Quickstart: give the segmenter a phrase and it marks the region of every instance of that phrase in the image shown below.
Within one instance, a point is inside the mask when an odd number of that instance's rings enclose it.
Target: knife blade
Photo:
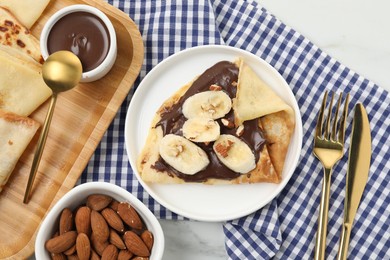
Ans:
[[[358,103],[355,107],[353,122],[351,142],[349,149],[348,169],[346,179],[346,191],[344,205],[344,217],[340,241],[340,246],[337,258],[339,260],[344,260],[347,258],[350,234],[355,216],[368,179],[371,157],[371,136],[369,122],[366,110],[362,104]]]

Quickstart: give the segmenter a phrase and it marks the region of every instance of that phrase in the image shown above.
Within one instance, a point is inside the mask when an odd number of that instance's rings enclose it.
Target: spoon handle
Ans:
[[[51,99],[50,105],[45,120],[38,142],[38,144],[33,160],[32,167],[30,172],[28,181],[23,201],[26,205],[29,201],[29,199],[34,180],[36,175],[43,151],[46,141],[49,130],[49,129],[53,114],[55,105],[57,98],[57,93],[53,93]]]

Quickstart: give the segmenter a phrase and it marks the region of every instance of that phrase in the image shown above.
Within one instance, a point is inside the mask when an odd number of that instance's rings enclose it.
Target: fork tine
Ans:
[[[333,124],[331,135],[331,139],[334,141],[336,141],[336,136],[338,121],[338,116],[341,103],[342,97],[342,92],[341,92],[338,99],[337,106],[335,113]]]
[[[328,91],[325,91],[321,107],[319,113],[318,120],[317,118],[316,131],[316,136],[322,136],[322,127],[323,123],[324,111],[326,106],[326,102],[328,94]]]
[[[342,143],[344,143],[345,133],[345,126],[348,110],[349,98],[349,94],[348,92],[344,102],[344,107],[343,114],[341,120],[340,127],[338,135],[338,141]]]
[[[334,97],[334,92],[332,92],[332,94],[328,110],[328,114],[325,127],[325,135],[324,133],[325,138],[329,138],[330,128],[330,123],[332,114],[332,110]]]

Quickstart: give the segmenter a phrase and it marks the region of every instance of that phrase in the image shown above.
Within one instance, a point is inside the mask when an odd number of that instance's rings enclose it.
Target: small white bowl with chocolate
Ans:
[[[80,259],[98,259],[107,257],[115,259],[131,259],[137,256],[152,260],[158,260],[162,259],[164,248],[164,237],[162,229],[157,219],[145,205],[130,193],[124,189],[114,184],[102,182],[90,182],[75,187],[60,199],[49,212],[41,224],[36,238],[35,249],[35,259],[57,259],[56,257],[76,256]]]
[[[79,4],[77,5],[71,5],[61,9],[51,16],[44,26],[41,33],[40,40],[40,46],[43,58],[46,60],[51,53],[62,50],[67,50],[73,52],[80,60],[82,64],[83,70],[81,82],[90,82],[98,80],[107,74],[111,69],[115,62],[117,54],[117,42],[115,30],[109,18],[103,12],[96,8],[88,5]]]

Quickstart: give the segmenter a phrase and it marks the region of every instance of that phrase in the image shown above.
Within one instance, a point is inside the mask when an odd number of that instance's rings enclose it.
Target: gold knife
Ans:
[[[338,253],[337,260],[343,260],[347,259],[348,249],[351,230],[354,219],[365,187],[368,179],[371,157],[371,136],[369,122],[365,108],[362,104],[358,103],[355,107],[352,132],[351,143],[349,150],[348,172],[346,178],[346,190],[344,206],[344,217],[340,241],[340,247]]]

